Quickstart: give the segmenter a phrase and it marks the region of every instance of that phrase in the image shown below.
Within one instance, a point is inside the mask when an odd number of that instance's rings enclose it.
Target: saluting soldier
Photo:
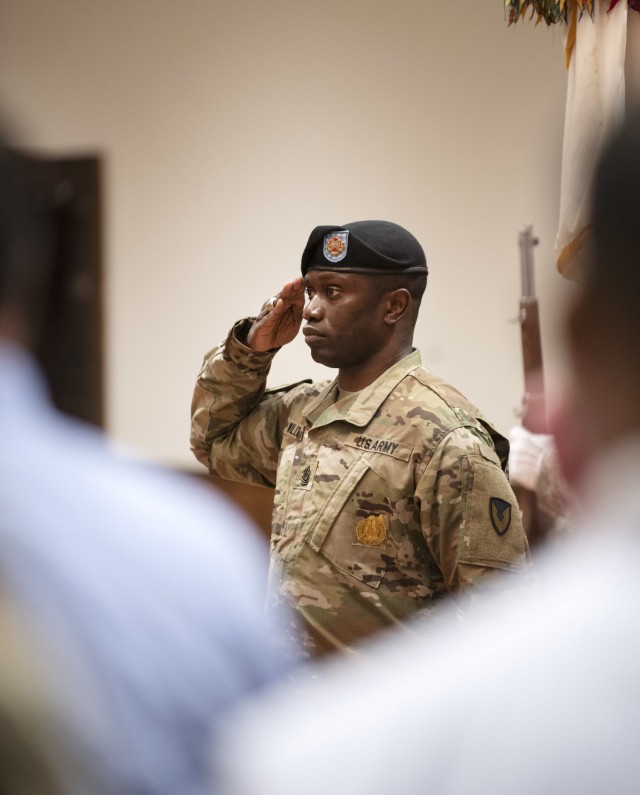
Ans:
[[[425,368],[413,343],[413,333],[428,274],[425,253],[414,235],[392,222],[369,220],[335,226],[317,226],[311,233],[301,259],[302,276],[290,281],[253,317],[236,322],[225,341],[206,355],[193,396],[191,444],[195,455],[215,476],[274,488],[268,605],[288,603],[299,613],[303,646],[309,655],[355,650],[359,642],[377,631],[433,612],[446,594],[455,593],[461,608],[488,584],[487,575],[500,571],[520,580],[529,563],[528,546],[515,498],[505,474],[509,443],[461,393]],[[271,361],[279,349],[294,338],[301,327],[313,360],[339,371],[333,382],[302,382],[280,388],[266,388]]]

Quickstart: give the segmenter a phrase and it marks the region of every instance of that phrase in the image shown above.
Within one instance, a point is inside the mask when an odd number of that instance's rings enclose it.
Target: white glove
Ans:
[[[533,434],[521,426],[514,426],[509,433],[510,444],[509,467],[510,480],[530,490],[535,492],[537,488],[539,475],[545,459],[554,449],[553,437],[548,434]]]

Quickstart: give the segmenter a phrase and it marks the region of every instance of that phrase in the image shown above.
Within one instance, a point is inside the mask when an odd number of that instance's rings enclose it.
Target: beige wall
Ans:
[[[379,217],[405,224],[424,244],[432,273],[416,338],[427,364],[468,393],[505,431],[513,423],[522,388],[518,327],[507,322],[517,311],[519,283],[517,233],[529,221],[541,239],[536,258],[546,358],[552,369],[563,366],[555,336],[559,304],[570,288],[555,271],[550,258],[557,219],[561,141],[566,80],[561,30],[526,23],[506,28],[502,0],[386,0],[271,0],[3,0],[0,10],[0,104],[18,121],[27,144],[52,152],[99,151],[106,162],[107,361],[108,429],[118,439],[165,463],[192,466],[188,445],[189,405],[193,380],[204,352],[223,336],[235,318],[252,312],[287,279],[296,274],[301,251],[313,225]],[[275,359],[274,382],[329,373],[311,362],[303,342],[297,340]]]

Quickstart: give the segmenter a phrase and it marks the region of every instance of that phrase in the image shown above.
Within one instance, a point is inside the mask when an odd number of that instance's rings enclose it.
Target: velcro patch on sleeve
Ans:
[[[518,568],[525,565],[527,544],[519,509],[512,490],[501,468],[481,456],[470,455],[462,458],[462,476],[463,522],[458,543],[458,562],[501,568]]]

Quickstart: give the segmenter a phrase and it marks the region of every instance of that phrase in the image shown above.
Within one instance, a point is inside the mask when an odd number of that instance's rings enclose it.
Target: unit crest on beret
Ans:
[[[325,235],[323,251],[325,258],[330,262],[335,263],[344,259],[347,255],[349,231],[335,231]]]

